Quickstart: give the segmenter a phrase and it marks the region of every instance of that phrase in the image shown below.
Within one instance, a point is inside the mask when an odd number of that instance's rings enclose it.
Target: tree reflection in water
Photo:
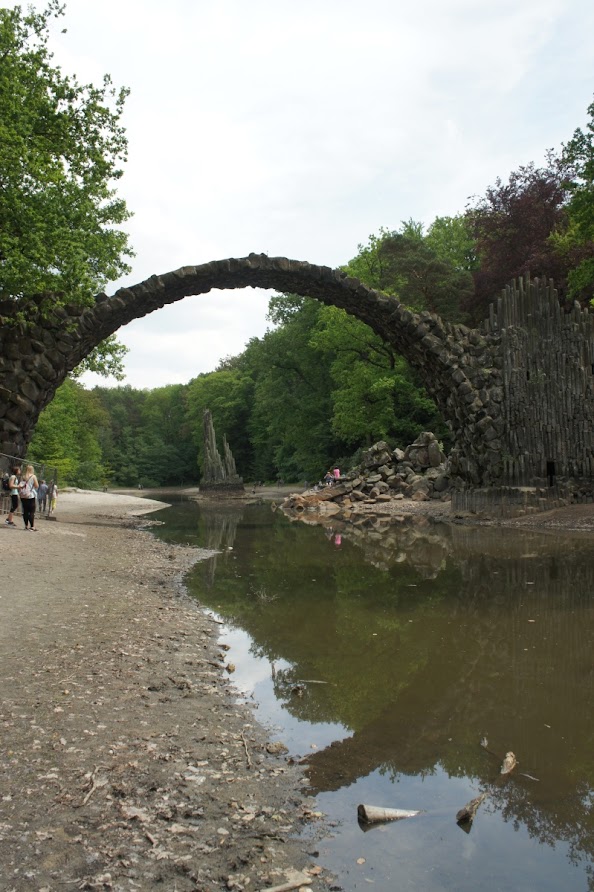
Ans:
[[[250,633],[253,653],[286,667],[275,675],[274,692],[290,714],[304,723],[340,723],[345,737],[308,757],[307,772],[313,792],[338,791],[379,769],[390,777],[425,776],[441,769],[450,777],[469,778],[477,790],[490,790],[489,804],[508,822],[526,827],[531,836],[548,845],[567,841],[572,861],[590,863],[594,854],[594,744],[593,693],[594,543],[587,537],[446,525],[411,519],[377,528],[331,527],[343,537],[338,550],[319,526],[291,523],[264,507],[247,507],[235,513],[199,510],[205,545],[223,548],[215,563],[199,565],[192,576],[194,591],[228,621]],[[504,784],[497,780],[499,765],[478,743],[486,733],[494,753],[513,749],[521,764]]]

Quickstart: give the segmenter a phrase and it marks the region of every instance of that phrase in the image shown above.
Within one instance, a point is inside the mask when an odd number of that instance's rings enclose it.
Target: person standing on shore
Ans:
[[[58,488],[56,483],[53,480],[50,485],[49,496],[49,513],[51,513],[55,510],[57,501],[58,492]]]
[[[33,531],[38,531],[34,525],[35,517],[35,511],[38,487],[39,487],[38,481],[35,475],[33,466],[27,465],[24,477],[19,486],[19,492],[21,501],[25,530],[29,529]]]
[[[37,497],[38,499],[38,510],[42,513],[46,510],[47,504],[48,489],[48,485],[43,478],[40,483]]]
[[[19,500],[19,489],[21,468],[19,465],[15,465],[12,469],[12,474],[9,479],[9,488],[11,503],[10,511],[4,523],[9,526],[16,526],[13,519],[14,513],[18,510]]]

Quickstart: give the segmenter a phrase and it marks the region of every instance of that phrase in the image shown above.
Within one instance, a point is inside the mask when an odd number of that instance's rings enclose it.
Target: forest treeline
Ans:
[[[360,450],[381,438],[403,448],[422,430],[432,430],[448,447],[450,435],[434,403],[429,399],[406,361],[362,323],[339,309],[293,295],[274,295],[269,304],[270,328],[263,337],[252,339],[240,355],[223,360],[215,371],[201,374],[186,384],[141,391],[127,386],[86,390],[74,379],[66,381],[41,417],[28,456],[56,466],[63,482],[81,486],[158,486],[199,482],[203,409],[210,408],[218,436],[227,435],[239,472],[247,480],[318,480],[330,465],[349,466]],[[371,286],[393,295],[415,311],[430,310],[451,321],[475,325],[487,316],[489,304],[507,282],[525,274],[554,276],[562,302],[569,306],[576,300],[586,306],[594,296],[594,102],[586,132],[578,130],[558,155],[549,154],[545,166],[526,165],[470,201],[463,214],[437,218],[427,229],[412,220],[370,237],[344,269]]]
[[[407,363],[361,323],[337,309],[290,295],[277,295],[269,302],[270,329],[264,337],[250,341],[243,353],[185,384],[144,391],[127,387],[84,389],[74,377],[67,380],[41,415],[28,456],[57,467],[62,482],[83,486],[193,483],[199,479],[203,408],[210,407],[219,437],[226,436],[245,480],[316,479],[332,464],[345,465],[353,454],[379,437],[404,447],[423,429],[432,429],[447,444],[448,431]],[[22,333],[67,304],[92,306],[96,295],[128,271],[133,249],[122,226],[131,214],[115,188],[127,159],[127,138],[122,118],[129,90],[115,87],[107,74],[98,86],[82,83],[56,65],[51,48],[52,27],[60,27],[65,7],[57,0],[49,0],[43,11],[17,5],[0,9],[0,182],[0,324]],[[594,294],[594,103],[590,104],[588,122],[539,167],[529,163],[470,200],[460,215],[437,218],[427,229],[413,220],[372,235],[344,269],[416,310],[435,311],[449,320],[475,324],[487,316],[488,306],[505,284],[526,273],[554,278],[563,302],[589,304]],[[112,336],[101,343],[86,359],[82,367],[121,378],[124,347]]]

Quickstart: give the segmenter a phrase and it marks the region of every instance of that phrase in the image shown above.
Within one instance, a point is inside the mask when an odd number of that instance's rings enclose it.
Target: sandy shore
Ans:
[[[312,802],[302,790],[303,774],[282,755],[267,752],[268,739],[249,706],[237,703],[230,681],[232,655],[218,646],[218,625],[184,594],[181,580],[193,563],[208,554],[197,549],[166,545],[138,528],[139,517],[164,503],[109,493],[67,492],[60,495],[55,521],[39,519],[37,533],[1,525],[0,536],[3,582],[0,594],[0,677],[2,681],[0,779],[0,888],[4,892],[56,892],[67,888],[113,890],[258,890],[300,878],[311,889],[327,889],[330,881],[304,849],[313,847],[311,832],[307,843],[295,840],[300,828],[321,826]]]

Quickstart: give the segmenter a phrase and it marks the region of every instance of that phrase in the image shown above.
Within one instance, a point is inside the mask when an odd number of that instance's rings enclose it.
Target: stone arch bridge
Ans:
[[[98,295],[92,306],[60,308],[43,320],[33,303],[19,308],[28,322],[16,326],[3,324],[0,330],[0,453],[23,456],[42,408],[47,405],[66,376],[102,340],[131,321],[181,299],[219,289],[257,287],[304,295],[341,308],[363,321],[407,359],[418,372],[428,393],[434,398],[454,436],[454,447],[450,457],[452,475],[460,491],[502,487],[541,486],[551,488],[571,481],[585,499],[594,490],[594,316],[576,306],[567,314],[561,311],[552,282],[545,280],[521,281],[506,288],[491,309],[489,318],[478,329],[447,323],[435,314],[411,312],[394,297],[378,292],[341,271],[294,260],[252,254],[245,258],[223,260],[182,268],[117,291],[113,296]],[[14,316],[15,303],[0,304],[0,322]]]

